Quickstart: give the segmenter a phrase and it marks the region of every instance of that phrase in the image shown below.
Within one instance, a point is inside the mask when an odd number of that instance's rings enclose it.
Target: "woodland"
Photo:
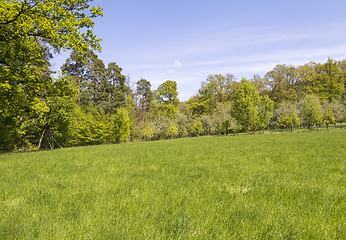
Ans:
[[[201,84],[198,93],[185,102],[179,102],[176,80],[166,80],[156,89],[151,89],[150,79],[142,78],[135,82],[122,74],[122,68],[114,61],[106,64],[95,54],[101,50],[100,41],[90,29],[94,26],[93,18],[102,16],[102,7],[90,7],[90,0],[68,1],[63,0],[51,1],[46,0],[16,1],[5,0],[0,7],[0,151],[24,151],[102,144],[193,137],[208,135],[224,135],[242,133],[261,133],[265,130],[276,129],[287,131],[303,127],[313,131],[324,125],[342,123],[346,116],[346,60],[327,59],[325,63],[311,62],[297,66],[286,64],[277,65],[262,77],[255,74],[252,79],[238,78],[231,74],[210,74]],[[62,67],[59,76],[50,69],[50,62],[54,54],[70,49],[71,54]]]

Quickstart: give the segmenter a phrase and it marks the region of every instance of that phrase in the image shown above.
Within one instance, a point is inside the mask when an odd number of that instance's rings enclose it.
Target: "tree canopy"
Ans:
[[[30,106],[43,106],[43,101],[47,106],[48,100],[57,93],[50,90],[55,89],[59,92],[65,92],[57,89],[66,85],[66,81],[62,79],[58,85],[51,77],[49,70],[49,60],[54,52],[58,52],[62,50],[76,50],[84,52],[90,49],[100,50],[100,39],[96,38],[91,29],[94,25],[93,18],[102,15],[102,9],[98,7],[90,7],[89,0],[74,0],[70,1],[60,0],[55,1],[45,0],[2,0],[0,7],[0,129],[0,142],[1,148],[7,148],[6,136],[11,136],[12,140],[28,134],[24,131],[19,131],[25,120],[33,116],[34,109]],[[44,113],[46,108],[40,108]]]

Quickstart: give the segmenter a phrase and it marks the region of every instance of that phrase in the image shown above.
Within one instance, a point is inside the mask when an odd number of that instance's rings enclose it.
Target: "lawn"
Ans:
[[[205,137],[112,145],[92,146],[23,153],[8,153],[0,154],[0,239],[346,239],[346,128],[338,127],[330,127],[330,131],[281,133],[229,136]]]

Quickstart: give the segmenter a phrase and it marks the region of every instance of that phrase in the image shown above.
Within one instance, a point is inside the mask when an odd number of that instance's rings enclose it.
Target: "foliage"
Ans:
[[[75,88],[70,78],[62,77],[59,79],[55,79],[52,83],[51,87],[47,92],[48,97],[42,97],[38,96],[24,103],[28,105],[23,111],[17,112],[21,115],[9,117],[2,115],[1,119],[6,121],[6,117],[11,123],[8,125],[1,125],[0,130],[3,134],[0,137],[0,149],[5,150],[12,150],[17,149],[28,150],[34,148],[40,148],[42,140],[46,146],[54,147],[54,142],[60,145],[66,145],[70,135],[70,129],[76,118],[76,111],[77,107],[76,102]],[[20,103],[19,107],[21,107],[23,103]]]
[[[246,79],[242,79],[241,84],[242,82],[240,89],[236,95],[234,105],[232,109],[232,114],[233,116],[246,131],[250,131],[255,130],[257,126],[258,116],[258,106],[261,100],[259,95],[255,88],[254,84]]]
[[[130,129],[131,125],[130,118],[127,111],[123,108],[119,108],[115,116],[114,123],[113,121],[114,127],[114,136],[115,142],[119,142],[118,143],[127,141],[129,137],[130,133]]]
[[[312,95],[307,95],[304,100],[301,115],[302,113],[303,124],[310,129],[315,125],[318,124],[322,124],[323,120],[322,111],[319,99],[316,96]]]
[[[142,136],[144,139],[148,141],[152,139],[151,138],[153,137],[153,131],[150,127],[146,127],[143,131],[142,129]]]
[[[154,127],[153,129],[154,133],[154,137],[157,139],[162,139],[166,138],[167,129],[171,126],[172,123],[174,123],[173,119],[167,117],[163,115],[160,115],[155,118],[155,121],[153,121]]]
[[[336,122],[334,117],[333,110],[330,108],[329,108],[324,112],[323,117],[323,124],[324,122],[327,126],[327,130],[328,129],[328,125],[331,124],[337,123]]]
[[[266,81],[270,89],[269,94],[270,97],[274,102],[279,103],[286,100],[288,101],[297,100],[297,96],[294,87],[297,80],[298,74],[297,70],[294,66],[288,65],[276,65],[273,70],[269,71],[265,76]]]
[[[92,19],[98,16],[102,16],[102,9],[98,7],[89,7],[89,0],[75,1],[66,1],[62,0],[54,1],[43,0],[21,1],[10,1],[6,0],[1,2],[0,11],[0,133],[7,137],[0,137],[0,150],[12,150],[16,148],[22,148],[23,144],[36,145],[38,140],[44,134],[39,134],[43,127],[53,139],[53,127],[48,128],[44,127],[50,125],[50,114],[54,114],[50,109],[47,113],[50,102],[57,102],[61,96],[51,91],[60,88],[51,77],[49,60],[53,53],[68,49],[84,52],[90,49],[100,50],[99,41],[90,29],[83,32],[81,30],[87,28],[91,28],[95,25]]]
[[[186,108],[186,111],[190,111],[194,116],[198,117],[204,114],[210,114],[212,110],[216,105],[216,99],[215,94],[216,90],[216,86],[214,81],[209,81],[211,82],[203,82],[198,95],[190,99],[186,102],[190,105]]]
[[[75,1],[71,1],[67,2],[63,0],[53,1],[34,0],[30,1],[2,1],[0,9],[0,67],[1,85],[5,84],[11,86],[11,93],[22,92],[29,96],[40,94],[45,90],[49,88],[49,78],[43,79],[40,77],[48,64],[46,57],[50,49],[57,51],[61,49],[74,49],[80,51],[86,51],[91,48],[100,50],[99,39],[97,39],[91,30],[81,33],[80,29],[87,28],[91,28],[95,25],[92,19],[98,16],[102,16],[102,9],[99,7],[89,7],[89,0]]]
[[[167,80],[167,81],[163,83],[159,86],[157,90],[154,91],[154,104],[155,114],[158,115],[164,115],[170,118],[176,118],[176,116],[178,112],[179,98],[178,100],[177,84],[175,81]]]
[[[338,67],[336,62],[331,59],[329,59],[327,63],[323,64],[317,64],[315,67],[315,71],[313,76],[314,80],[312,84],[315,88],[313,93],[317,95],[321,101],[328,101],[330,102],[334,100],[340,100],[341,94],[345,91],[344,86],[344,81],[345,81],[342,77],[341,71]]]
[[[346,115],[346,109],[345,105],[344,105],[339,101],[336,100],[331,102],[326,102],[322,105],[322,109],[324,113],[325,112],[329,109],[332,109],[334,118],[335,118],[335,121],[340,122],[341,122],[345,119]]]
[[[208,135],[215,134],[217,131],[218,130],[216,124],[215,125],[216,116],[210,115],[202,115],[199,119],[203,126],[202,126],[204,130],[204,134]]]
[[[310,129],[315,125],[328,124],[344,121],[346,114],[345,106],[346,60],[336,61],[329,59],[324,65],[312,62],[301,66],[285,65],[277,65],[262,78],[257,74],[250,80],[243,79],[239,83],[233,74],[218,74],[210,75],[202,82],[198,93],[185,102],[179,103],[176,81],[168,80],[163,83],[152,93],[150,81],[143,79],[138,80],[136,89],[131,85],[129,76],[125,78],[120,67],[114,62],[110,62],[107,68],[93,50],[100,50],[99,41],[90,30],[83,31],[83,28],[93,28],[93,17],[102,16],[102,8],[89,6],[89,0],[75,1],[6,1],[0,7],[0,151],[27,150],[60,146],[71,146],[110,143],[147,139],[158,139],[217,134],[226,134],[242,131],[261,131],[268,125],[294,128],[302,123]],[[49,61],[59,50],[73,50],[61,69],[64,75],[58,79],[52,79]]]
[[[202,90],[204,85],[208,86],[208,84],[212,84],[213,88],[213,92],[215,96],[216,101],[220,103],[226,102],[232,100],[237,92],[239,87],[239,83],[236,80],[235,76],[231,74],[227,74],[224,76],[220,74],[217,74],[213,75],[209,75],[205,83],[202,83]]]
[[[66,61],[66,63],[60,68],[64,73],[70,76],[73,76],[78,86],[78,102],[84,105],[92,104],[97,107],[103,108],[108,113],[115,113],[118,107],[126,107],[127,101],[127,93],[128,89],[125,85],[125,76],[121,74],[122,69],[114,62],[109,62],[107,69],[102,61],[93,51],[89,50],[83,53],[76,51],[71,52],[70,56]]]
[[[178,135],[178,130],[175,124],[173,122],[168,129],[167,127],[167,129],[166,133],[167,137],[172,139],[177,137]]]
[[[292,133],[293,129],[291,129],[295,126],[299,126],[300,122],[298,115],[299,115],[297,106],[298,105],[293,102],[282,102],[278,108],[275,111],[274,115],[276,119],[276,125],[284,128],[286,127],[290,127]]]
[[[214,113],[212,117],[213,118],[212,127],[213,131],[215,131],[221,134],[227,135],[228,133],[232,132],[234,133],[239,127],[235,120],[231,115],[232,111],[232,106],[230,103],[226,104],[220,104],[222,103],[218,104]]]
[[[258,107],[258,119],[256,124],[258,130],[262,130],[269,125],[270,120],[273,114],[274,106],[274,102],[266,95],[262,97],[260,97],[260,101],[261,101]]]
[[[197,122],[196,120],[191,128],[191,133],[196,136],[198,136],[202,135],[204,131],[202,122],[197,120]]]
[[[140,98],[140,107],[143,108],[148,108],[151,103],[153,98],[153,94],[151,90],[151,83],[145,79],[141,78],[136,84],[137,84],[137,89],[136,87],[137,92],[137,96],[138,94]]]
[[[179,135],[181,137],[185,137],[190,136],[191,138],[191,128],[194,122],[194,118],[193,120],[192,115],[190,112],[188,112],[185,114],[179,113],[177,116],[176,122],[177,124]]]
[[[155,91],[154,96],[157,104],[166,104],[170,105],[171,104],[175,106],[177,106],[179,102],[178,97],[177,87],[177,83],[175,81],[167,80],[159,86],[157,90]]]
[[[72,145],[88,145],[103,144],[113,140],[112,122],[108,115],[102,109],[98,109],[90,105],[83,108],[79,110],[78,118],[78,122],[75,126],[71,140],[68,142]]]
[[[122,68],[118,66],[115,62],[110,62],[105,70],[106,72],[106,78],[109,85],[107,85],[110,90],[108,96],[108,101],[111,107],[110,107],[112,112],[115,112],[117,108],[124,107],[131,102],[131,98],[130,100],[128,94],[129,90],[127,86],[125,85],[125,81],[126,77],[120,72],[122,72]]]

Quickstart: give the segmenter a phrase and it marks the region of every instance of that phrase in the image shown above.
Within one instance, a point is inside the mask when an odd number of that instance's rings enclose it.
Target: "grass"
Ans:
[[[24,153],[8,153],[0,155],[0,239],[346,239],[346,128],[336,128],[330,127],[331,131],[282,133],[213,137],[206,137],[126,144],[93,146]]]

